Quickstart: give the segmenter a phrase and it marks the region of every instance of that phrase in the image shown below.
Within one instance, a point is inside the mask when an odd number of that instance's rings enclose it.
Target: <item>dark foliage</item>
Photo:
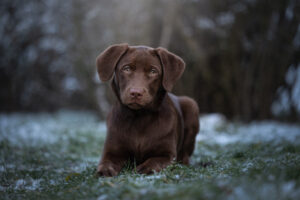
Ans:
[[[3,0],[0,4],[0,111],[35,110],[54,110],[64,107],[97,110],[104,116],[113,100],[106,85],[99,82],[95,74],[95,57],[110,44],[125,42],[133,45],[142,44],[155,47],[162,46],[179,55],[187,62],[187,68],[182,79],[177,85],[174,92],[191,96],[197,100],[201,112],[223,112],[227,117],[247,120],[273,118],[272,106],[284,90],[291,99],[294,85],[286,83],[286,72],[293,67],[299,68],[300,47],[299,0],[239,0],[214,0],[196,1],[192,0],[178,1],[171,0],[161,1],[156,0],[146,1],[131,0],[121,1],[114,0],[70,1],[47,0],[37,1]],[[283,114],[277,113],[276,117],[291,120],[299,120],[299,109],[290,99],[287,112]]]

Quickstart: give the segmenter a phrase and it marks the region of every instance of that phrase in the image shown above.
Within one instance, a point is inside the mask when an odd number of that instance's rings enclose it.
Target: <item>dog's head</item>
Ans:
[[[109,47],[97,57],[96,63],[99,76],[102,81],[109,81],[114,75],[113,86],[115,91],[121,103],[132,109],[136,110],[149,107],[152,104],[160,90],[171,91],[175,83],[180,77],[184,71],[185,65],[184,61],[179,57],[162,48],[156,48],[156,49],[144,46],[128,46],[128,44],[120,44],[116,45],[113,45]]]

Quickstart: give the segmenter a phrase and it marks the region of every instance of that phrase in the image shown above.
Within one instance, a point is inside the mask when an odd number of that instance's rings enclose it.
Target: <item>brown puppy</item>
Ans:
[[[128,46],[127,44],[111,45],[97,57],[97,68],[99,76],[102,81],[107,81],[113,77],[112,83],[112,87],[119,101],[113,107],[107,118],[107,125],[108,131],[101,160],[97,169],[97,173],[101,176],[116,176],[127,161],[135,162],[137,166],[136,170],[140,173],[150,174],[154,171],[159,171],[175,161],[185,164],[189,164],[189,159],[194,149],[196,135],[199,129],[198,112],[198,107],[195,101],[188,97],[178,97],[169,93],[175,83],[180,77],[184,71],[185,65],[182,59],[163,48],[158,48],[154,49],[146,46]]]

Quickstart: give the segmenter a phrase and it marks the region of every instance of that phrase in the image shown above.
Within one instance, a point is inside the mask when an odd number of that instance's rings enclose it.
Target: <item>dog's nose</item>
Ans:
[[[143,89],[141,88],[131,88],[130,91],[130,96],[133,98],[141,98],[143,95]]]

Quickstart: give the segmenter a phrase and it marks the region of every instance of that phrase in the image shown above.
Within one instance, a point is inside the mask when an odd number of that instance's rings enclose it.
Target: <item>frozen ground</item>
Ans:
[[[247,124],[230,123],[226,122],[225,117],[219,114],[211,114],[202,117],[200,121],[201,127],[201,133],[197,135],[197,140],[211,143],[215,143],[221,145],[225,145],[235,143],[248,143],[271,142],[274,144],[279,144],[284,141],[293,143],[300,144],[300,126],[298,125],[285,124],[283,123],[272,121],[268,121],[254,122]]]
[[[83,112],[61,111],[54,114],[45,113],[39,114],[18,114],[20,113],[12,114],[0,114],[0,141],[8,140],[12,144],[21,146],[25,144],[32,146],[48,144],[52,144],[64,140],[68,140],[69,137],[76,136],[81,132],[89,132],[102,133],[97,136],[105,136],[106,127],[104,122],[99,122],[96,117],[96,116],[91,113]],[[84,140],[84,137],[79,138]]]
[[[195,152],[191,159],[191,166],[187,167],[177,164],[172,165],[162,172],[149,176],[135,174],[134,169],[126,168],[118,177],[110,178],[96,178],[94,174],[104,142],[106,129],[104,122],[100,122],[93,113],[68,111],[61,111],[53,114],[46,113],[40,114],[0,114],[0,193],[1,199],[51,199],[55,198],[98,199],[205,199],[297,199],[300,195],[300,126],[272,121],[253,122],[249,124],[235,123],[229,122],[220,114],[205,115],[201,117],[201,130],[197,137],[197,143]]]

